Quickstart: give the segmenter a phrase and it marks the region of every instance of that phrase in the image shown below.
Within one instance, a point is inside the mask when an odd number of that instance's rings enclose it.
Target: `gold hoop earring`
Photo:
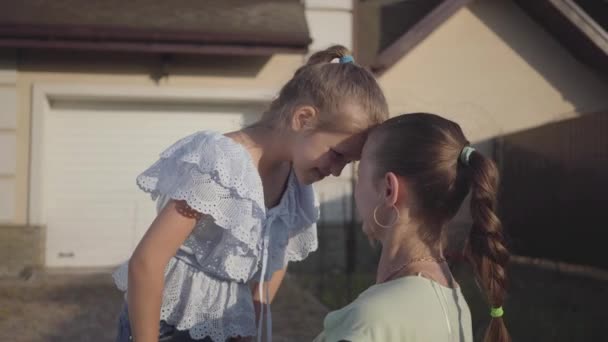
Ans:
[[[386,225],[381,224],[378,220],[377,217],[377,211],[379,207],[380,206],[376,206],[373,213],[373,218],[376,224],[381,227],[387,229],[392,228],[393,225],[400,219],[400,215],[399,211],[395,205],[394,204],[390,207],[393,208],[395,210],[396,214],[395,218],[390,224]]]

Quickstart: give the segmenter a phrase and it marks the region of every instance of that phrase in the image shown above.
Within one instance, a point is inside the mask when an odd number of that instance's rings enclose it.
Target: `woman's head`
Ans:
[[[289,130],[294,139],[292,154],[294,167],[299,179],[307,184],[331,174],[338,175],[345,164],[359,157],[368,129],[382,123],[388,116],[388,107],[383,94],[373,75],[369,71],[353,62],[349,51],[342,46],[333,46],[323,51],[317,52],[310,57],[307,63],[296,71],[292,79],[287,82],[262,118],[259,124],[283,130]]]
[[[459,160],[460,153],[468,143],[459,126],[455,123],[433,114],[417,113],[403,115],[391,118],[372,132],[364,149],[364,155],[360,165],[360,181],[363,186],[372,186],[378,194],[374,201],[387,200],[380,198],[382,194],[386,197],[388,191],[397,190],[400,206],[406,206],[412,219],[436,230],[427,231],[429,238],[438,240],[442,225],[454,216],[469,191],[470,185],[470,174]]]
[[[498,173],[495,164],[481,154],[469,148],[469,143],[458,124],[434,114],[417,113],[402,115],[389,119],[372,131],[364,147],[359,168],[359,178],[355,195],[359,212],[364,221],[365,232],[375,239],[388,229],[400,229],[394,209],[401,213],[407,210],[408,215],[401,215],[415,222],[420,243],[439,246],[448,221],[454,217],[468,193],[471,192],[471,210],[473,224],[467,244],[467,256],[474,266],[479,283],[484,288],[491,307],[501,307],[504,301],[506,282],[505,269],[509,255],[504,243],[501,224],[495,213]],[[508,335],[501,319],[493,319],[488,334],[491,341],[508,341]],[[387,228],[379,225],[393,225]]]

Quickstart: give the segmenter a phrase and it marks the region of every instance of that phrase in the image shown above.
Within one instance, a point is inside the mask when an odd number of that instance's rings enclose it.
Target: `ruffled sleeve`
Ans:
[[[137,177],[137,184],[142,190],[151,194],[152,198],[183,200],[193,209],[202,214],[211,217],[216,225],[223,228],[253,251],[256,251],[260,235],[261,223],[265,215],[262,184],[247,152],[233,141],[219,133],[206,131],[196,133],[182,139],[161,153],[159,160]]]
[[[295,205],[291,206],[293,220],[290,226],[289,232],[290,232],[285,255],[284,266],[286,267],[288,262],[299,261],[305,260],[310,253],[316,251],[318,247],[317,230],[317,225],[316,223],[319,218],[320,214],[319,204],[312,185],[302,185],[295,181]]]

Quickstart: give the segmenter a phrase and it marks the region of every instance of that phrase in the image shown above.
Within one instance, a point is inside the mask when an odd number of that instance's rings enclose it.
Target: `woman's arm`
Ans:
[[[200,216],[193,212],[184,201],[178,201],[170,200],[156,218],[137,246],[129,262],[128,287],[127,295],[129,318],[134,340],[138,342],[158,341],[161,302],[164,283],[164,272],[167,264],[191,232]]]

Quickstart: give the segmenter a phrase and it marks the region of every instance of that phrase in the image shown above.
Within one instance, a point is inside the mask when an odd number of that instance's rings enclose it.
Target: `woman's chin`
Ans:
[[[362,232],[369,238],[371,238],[373,236],[373,232],[370,228],[370,227],[367,223],[363,223],[362,226]]]
[[[367,223],[363,223],[362,226],[362,230],[363,234],[367,237],[370,242],[370,243],[377,240],[379,238],[377,230],[371,225]]]

